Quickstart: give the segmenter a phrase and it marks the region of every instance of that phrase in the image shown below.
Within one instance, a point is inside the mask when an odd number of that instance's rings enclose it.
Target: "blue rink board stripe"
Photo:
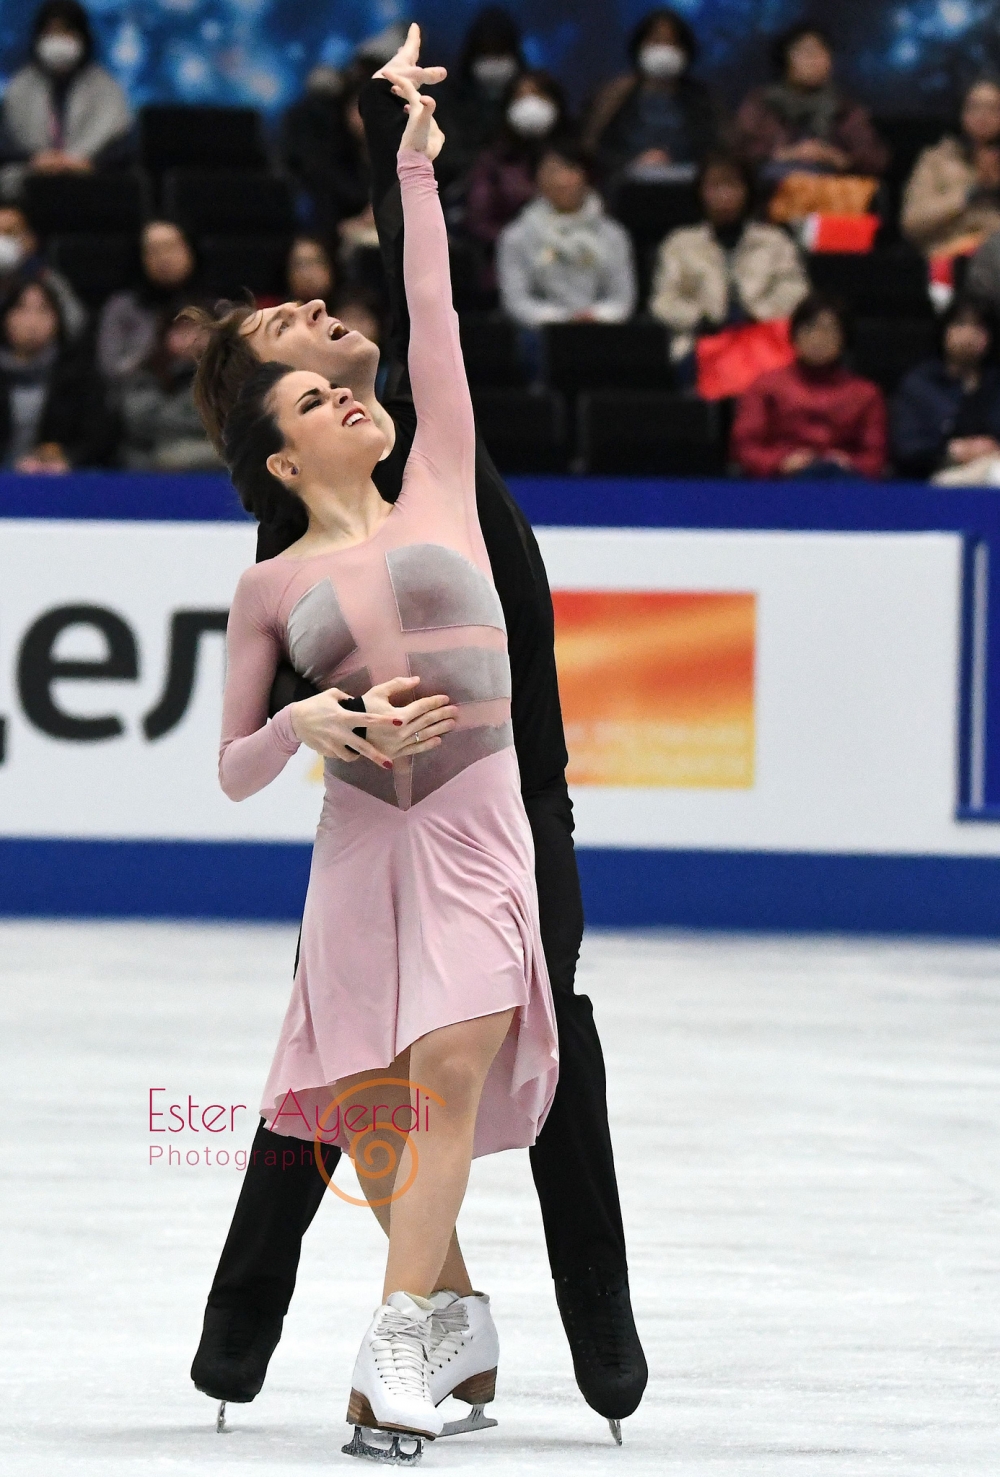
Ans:
[[[905,933],[1000,937],[1000,857],[977,857],[579,848],[578,853],[588,924],[600,927],[680,927],[722,929]],[[227,842],[51,840],[0,839],[0,913],[10,916],[205,918],[268,921],[299,919],[307,881],[311,848],[307,845]]]

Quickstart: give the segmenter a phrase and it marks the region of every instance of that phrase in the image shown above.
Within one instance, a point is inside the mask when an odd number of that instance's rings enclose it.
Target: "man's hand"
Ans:
[[[393,93],[404,100],[408,118],[399,149],[416,151],[432,162],[438,155],[444,142],[444,135],[432,117],[436,106],[434,98],[420,94],[412,82],[385,69],[385,78],[391,82]]]
[[[329,689],[314,696],[289,705],[290,722],[296,737],[309,748],[322,756],[352,762],[361,756],[384,768],[392,768],[391,759],[353,732],[354,727],[378,727],[391,733],[402,721],[390,714],[362,714],[343,708],[340,701],[349,695],[336,689]]]
[[[391,79],[388,74],[410,81],[416,89],[426,85],[434,85],[445,80],[448,71],[442,66],[421,67],[418,60],[421,42],[420,27],[414,22],[409,28],[406,39],[400,48],[390,61],[373,74],[374,78]]]
[[[454,728],[458,717],[458,708],[450,704],[447,696],[441,695],[418,699],[407,704],[394,705],[393,698],[402,699],[411,693],[420,680],[416,676],[391,680],[370,689],[364,696],[366,714],[388,714],[400,724],[390,729],[379,740],[384,751],[394,759],[427,752],[440,745],[443,736]]]

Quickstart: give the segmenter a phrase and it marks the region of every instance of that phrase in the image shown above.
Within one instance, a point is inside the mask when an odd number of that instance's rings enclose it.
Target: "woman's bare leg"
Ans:
[[[446,1026],[419,1039],[410,1047],[410,1077],[413,1082],[443,1101],[430,1100],[428,1117],[414,1136],[419,1158],[413,1184],[393,1202],[390,1223],[390,1243],[382,1301],[398,1290],[426,1296],[441,1285],[455,1286],[441,1279],[455,1235],[455,1225],[468,1183],[476,1118],[481,1094],[489,1069],[507,1034],[514,1009]],[[469,1286],[453,1290],[472,1291]]]

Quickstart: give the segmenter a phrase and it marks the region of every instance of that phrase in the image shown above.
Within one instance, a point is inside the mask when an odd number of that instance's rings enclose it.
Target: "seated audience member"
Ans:
[[[673,10],[658,7],[639,22],[628,43],[631,71],[606,83],[596,97],[584,125],[584,145],[596,154],[603,176],[611,180],[627,176],[650,179],[667,178],[682,165],[691,171],[717,142],[717,118],[706,87],[688,74],[698,46],[689,24]]]
[[[163,323],[171,321],[190,299],[190,286],[196,270],[196,259],[192,246],[179,226],[170,221],[151,221],[141,232],[140,251],[143,282],[138,288],[118,293],[109,298],[100,315],[97,339],[98,366],[107,380],[114,382],[126,378],[149,358],[158,340]]]
[[[964,468],[979,460],[1000,455],[1000,370],[993,359],[994,325],[983,309],[968,300],[957,304],[945,318],[941,356],[913,368],[902,381],[891,403],[892,452],[898,472],[923,479],[949,468]]]
[[[69,281],[62,273],[48,265],[41,254],[39,241],[21,207],[0,204],[0,301],[5,298],[16,280],[26,278],[42,281],[57,299],[68,340],[77,340],[87,326],[88,314]]]
[[[535,175],[539,158],[551,138],[567,134],[569,123],[565,96],[561,87],[547,72],[527,71],[518,77],[509,90],[504,119],[497,141],[478,154],[468,175],[465,191],[465,232],[492,251],[502,230],[535,195]]]
[[[823,30],[806,22],[785,33],[775,44],[774,61],[777,81],[748,93],[736,117],[737,146],[766,182],[775,184],[792,172],[880,176],[889,162],[889,152],[873,127],[867,109],[845,96],[833,82],[834,58],[832,42]]]
[[[573,142],[551,143],[542,155],[536,174],[537,198],[499,235],[496,272],[504,313],[524,327],[533,328],[549,323],[573,321],[622,322],[630,317],[635,307],[636,285],[631,243],[623,227],[607,215],[599,196],[591,187],[585,156]]]
[[[796,356],[794,364],[762,375],[738,401],[732,436],[733,455],[742,470],[751,477],[880,477],[885,470],[887,433],[885,404],[879,387],[844,368],[842,360],[846,342],[844,321],[838,306],[821,294],[812,293],[791,314],[791,337]]]
[[[927,256],[970,253],[990,234],[1000,229],[1000,84],[986,79],[975,82],[965,93],[961,113],[961,135],[950,135],[921,152],[904,192],[900,221],[903,234]]]
[[[94,42],[86,11],[74,0],[47,0],[38,11],[32,27],[31,60],[13,76],[4,95],[0,123],[0,159],[6,167],[0,172],[5,198],[13,197],[26,170],[38,172],[85,172],[101,166],[127,163],[132,118],[124,93],[113,77],[93,60]]]
[[[335,293],[336,277],[331,250],[320,237],[301,235],[294,240],[290,249],[286,268],[287,298],[304,303],[319,298],[329,307]]]
[[[286,112],[281,127],[280,150],[283,163],[305,199],[310,225],[323,236],[333,235],[340,221],[357,216],[366,206],[369,196],[369,172],[362,131],[359,139],[356,114],[357,90],[347,89],[343,75],[329,67],[315,67],[307,79],[305,95]]]
[[[57,296],[43,280],[24,279],[16,284],[0,307],[0,441],[3,467],[19,471],[58,473],[81,467],[107,464],[113,451],[114,429],[93,364],[81,346],[68,344]]]
[[[511,17],[501,6],[487,6],[475,17],[465,37],[458,62],[444,83],[435,88],[439,120],[446,139],[437,167],[439,176],[445,184],[464,177],[478,154],[497,140],[505,119],[507,96],[512,83],[525,69],[520,30]]]
[[[786,318],[809,291],[809,283],[798,250],[784,229],[752,219],[752,180],[745,164],[723,155],[714,155],[704,163],[699,180],[699,194],[705,216],[704,224],[674,230],[659,247],[650,305],[651,314],[671,329],[671,358],[682,361],[693,351],[696,337],[734,324]]]
[[[203,345],[204,330],[198,323],[183,317],[160,324],[156,343],[144,364],[119,389],[119,406],[122,428],[118,454],[121,466],[135,470],[184,471],[216,469],[222,463],[205,432],[193,400],[193,385],[197,355]]]

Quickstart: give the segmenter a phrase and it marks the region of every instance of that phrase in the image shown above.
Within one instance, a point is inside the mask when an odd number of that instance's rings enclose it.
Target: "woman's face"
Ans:
[[[268,469],[302,498],[308,508],[311,492],[369,475],[385,450],[385,439],[361,405],[347,388],[333,388],[321,375],[308,371],[294,371],[284,376],[271,391],[271,407],[284,439],[283,451],[268,459]]]
[[[963,364],[978,364],[985,356],[990,346],[990,336],[985,326],[973,315],[960,315],[949,324],[946,330],[944,343],[946,359]]]
[[[797,39],[787,52],[786,75],[787,81],[802,88],[811,89],[823,86],[832,74],[833,58],[824,41],[818,35],[806,34]]]
[[[168,222],[152,222],[143,231],[141,249],[143,268],[148,280],[158,287],[168,289],[180,287],[191,277],[195,265],[193,253],[185,237],[178,227]]]
[[[711,166],[707,169],[702,180],[701,195],[706,215],[711,224],[721,226],[731,225],[740,220],[746,211],[748,203],[747,187],[740,173],[732,168]]]
[[[57,341],[59,330],[58,317],[45,292],[36,285],[29,285],[6,313],[4,324],[4,332],[7,343],[14,353],[27,357],[39,353]]]
[[[288,260],[288,282],[291,297],[304,303],[317,298],[328,300],[333,292],[333,272],[328,255],[319,242],[301,238],[293,244]]]
[[[794,335],[793,343],[798,361],[811,368],[824,368],[832,366],[840,357],[844,348],[843,330],[835,313],[823,310],[811,321],[801,326]]]
[[[1000,137],[1000,88],[991,83],[983,82],[972,87],[966,96],[962,112],[961,120],[964,133],[975,144],[983,145],[995,143]]]

